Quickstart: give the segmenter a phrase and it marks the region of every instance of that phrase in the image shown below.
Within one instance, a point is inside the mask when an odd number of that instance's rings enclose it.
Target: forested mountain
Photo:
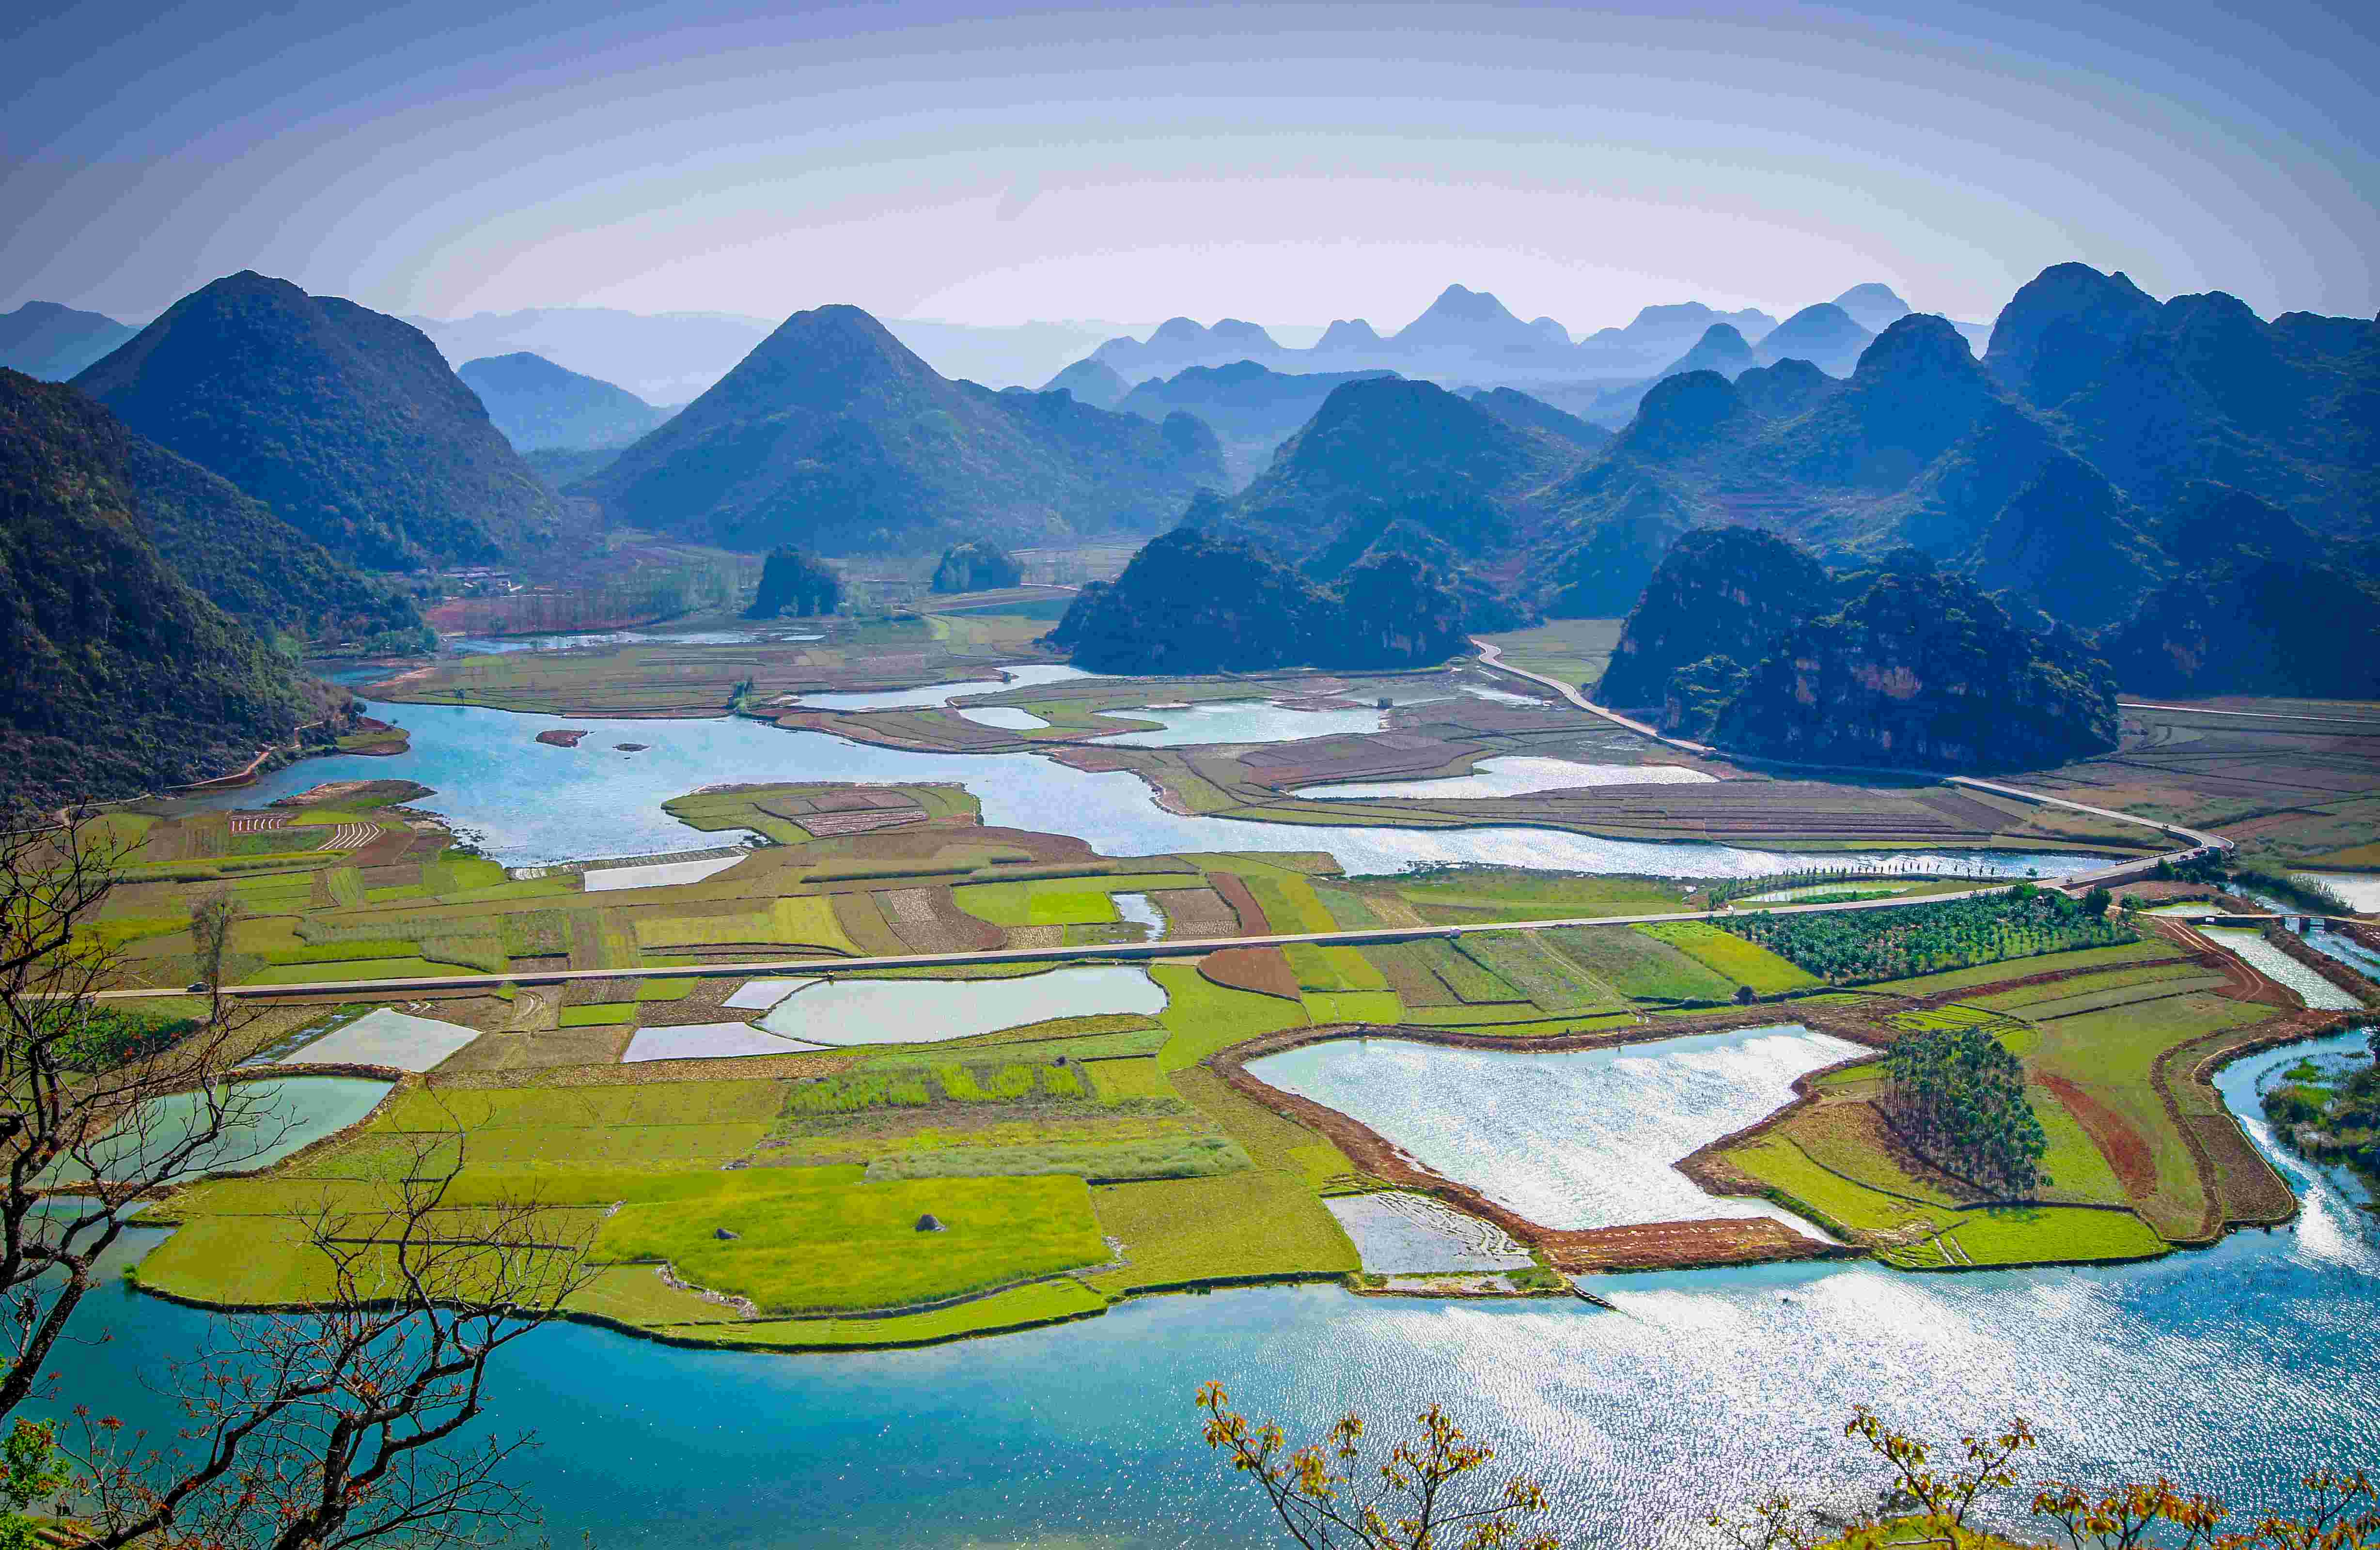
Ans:
[[[337,298],[311,297],[288,283],[244,272],[186,297],[128,343],[76,378],[75,385],[113,410],[132,430],[225,478],[345,561],[375,569],[400,569],[534,552],[553,540],[560,528],[560,505],[491,424],[478,398],[450,371],[429,339],[405,323]]]
[[[1372,553],[1342,573],[1335,586],[1321,585],[1245,543],[1184,527],[1146,545],[1115,582],[1086,587],[1047,642],[1069,652],[1075,664],[1099,672],[1182,673],[1258,671],[1293,664],[1336,668],[1390,668],[1440,661],[1464,648],[1461,603],[1443,571],[1406,552]]]
[[[1193,509],[1184,523],[1247,541],[1293,563],[1320,562],[1316,574],[1330,575],[1358,559],[1394,524],[1407,524],[1444,543],[1466,565],[1494,575],[1528,539],[1537,491],[1581,455],[1574,444],[1512,425],[1471,403],[1427,382],[1387,378],[1344,383],[1331,393],[1311,420],[1283,445],[1270,466],[1239,497]]]
[[[1865,591],[1840,610],[1790,628],[1718,711],[1710,741],[1731,751],[1803,762],[1933,769],[2025,769],[2052,766],[2112,749],[2119,731],[2114,679],[2070,632],[2033,635],[1962,576],[1913,566],[1884,570]]]
[[[1485,390],[1473,389],[1463,395],[1475,406],[1518,430],[1540,431],[1558,441],[1566,442],[1582,452],[1597,451],[1610,443],[1615,433],[1539,399],[1507,386]]]
[[[1598,704],[1630,709],[1662,706],[1674,672],[1709,658],[1725,658],[1728,668],[1749,667],[1762,660],[1781,634],[1830,606],[1832,581],[1826,569],[1798,546],[1757,528],[1730,527],[1694,530],[1679,539],[1664,557],[1627,620],[1609,663],[1593,693]]]
[[[1149,533],[1173,519],[1196,490],[1223,482],[1221,453],[1213,433],[1191,416],[1171,415],[1160,424],[1085,405],[1066,394],[990,390],[941,378],[862,309],[837,305],[795,314],[713,388],[579,487],[618,522],[748,551],[793,543],[832,553],[919,550],[978,535],[1009,545]]]
[[[2237,299],[2219,292],[2155,302],[2124,277],[2067,263],[2054,267],[2019,291],[1997,323],[1985,364],[2024,401],[2067,428],[2072,449],[2134,503],[2152,511],[2172,507],[2193,481],[2209,480],[2252,491],[2319,532],[2338,535],[2366,531],[2380,515],[2380,321],[2290,312],[2266,323]]]
[[[1072,364],[1046,381],[1040,392],[1067,390],[1080,402],[1102,408],[1113,408],[1131,390],[1132,384],[1103,360],[1093,357]]]
[[[311,713],[292,665],[183,581],[147,537],[134,488],[135,442],[105,411],[74,390],[0,369],[0,653],[9,667],[0,677],[0,799],[54,805],[74,797],[123,795],[218,775],[243,765],[266,743],[285,739]]]
[[[2168,551],[2183,570],[2144,599],[2132,615],[2098,635],[2095,643],[2128,692],[2169,696],[2269,695],[2362,699],[2380,697],[2380,585],[2366,567],[2328,545],[2266,502],[2224,486],[2199,483],[2184,493],[2183,514],[2168,534]]]
[[[43,381],[67,381],[133,337],[137,330],[102,314],[79,310],[50,302],[28,301],[10,313],[0,314],[0,369],[12,369]]]
[[[952,594],[1015,587],[1022,581],[1022,570],[1015,559],[1001,548],[983,539],[971,539],[950,548],[942,555],[930,580],[929,590],[939,594]]]
[[[473,360],[458,368],[455,374],[478,395],[494,426],[516,450],[588,450],[626,445],[666,421],[670,415],[612,383],[568,370],[535,354],[524,352]]]

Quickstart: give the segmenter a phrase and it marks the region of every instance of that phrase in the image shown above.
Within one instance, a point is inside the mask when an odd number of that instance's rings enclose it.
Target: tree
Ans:
[[[2105,886],[2095,886],[2084,896],[2080,904],[2084,914],[2095,918],[2100,918],[2106,915],[2113,901],[2110,891]]]
[[[231,914],[201,904],[196,922],[214,935],[208,1015],[170,1024],[129,1017],[96,998],[118,977],[117,954],[92,926],[133,843],[74,807],[63,822],[0,824],[0,1420],[9,1420],[5,1483],[24,1492],[0,1533],[46,1494],[62,1460],[94,1546],[154,1544],[182,1550],[321,1550],[400,1535],[431,1542],[517,1515],[499,1471],[523,1442],[466,1449],[459,1435],[486,1411],[485,1364],[496,1350],[552,1316],[583,1278],[584,1246],[527,1201],[472,1199],[468,1212],[445,1208],[465,1152],[461,1136],[431,1137],[386,1198],[325,1198],[303,1234],[326,1262],[315,1309],[222,1322],[214,1349],[178,1374],[188,1421],[179,1448],[147,1451],[86,1415],[80,1443],[67,1445],[26,1407],[67,1399],[51,1362],[104,1253],[144,1198],[268,1153],[289,1131],[261,1084],[235,1080],[235,1065],[252,1051],[237,1001],[222,995],[220,956]],[[79,1186],[71,1197],[46,1194],[58,1178]]]
[[[2022,1063],[1982,1026],[1970,1025],[1911,1033],[1895,1041],[1885,1061],[1886,1089],[1877,1106],[1913,1149],[1951,1175],[2016,1193],[2027,1192],[2042,1181],[2038,1165],[2047,1149],[2046,1136],[2027,1098]]]
[[[1291,1450],[1279,1425],[1253,1425],[1228,1407],[1228,1396],[1218,1383],[1201,1387],[1195,1403],[1207,1414],[1203,1434],[1209,1447],[1228,1454],[1234,1471],[1257,1483],[1293,1542],[1307,1550],[1558,1550],[1559,1541],[1549,1533],[1526,1533],[1522,1523],[1549,1511],[1544,1489],[1529,1476],[1512,1475],[1500,1487],[1464,1479],[1495,1460],[1494,1448],[1473,1442],[1434,1404],[1415,1417],[1420,1430],[1415,1441],[1396,1443],[1376,1464],[1365,1460],[1365,1421],[1352,1413],[1332,1423],[1323,1441]]]

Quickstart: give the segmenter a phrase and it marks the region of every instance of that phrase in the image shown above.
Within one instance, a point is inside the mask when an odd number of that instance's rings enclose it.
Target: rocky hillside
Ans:
[[[455,373],[479,396],[495,428],[519,451],[559,449],[585,450],[627,445],[668,420],[669,413],[611,383],[565,369],[533,353],[521,352],[468,361]]]
[[[1761,660],[1779,636],[1828,606],[1832,581],[1825,568],[1799,547],[1757,528],[1723,527],[1694,530],[1679,539],[1660,563],[1627,621],[1609,664],[1593,695],[1599,704],[1631,709],[1663,706],[1677,671],[1715,656],[1745,667]]]
[[[311,297],[285,281],[243,272],[194,292],[74,381],[137,432],[224,478],[343,560],[371,569],[404,569],[538,552],[561,528],[561,506],[490,422],[477,396],[453,374],[428,338],[407,324],[337,298]]]
[[[293,666],[186,583],[147,538],[131,479],[130,437],[102,409],[74,390],[0,370],[0,653],[9,667],[0,677],[0,801],[54,805],[71,798],[118,796],[212,777],[242,766],[264,745],[288,737],[309,712]]]
[[[1318,587],[1284,563],[1244,543],[1184,527],[1150,541],[1113,583],[1087,586],[1048,640],[1083,668],[1100,672],[1179,673],[1258,671],[1290,665],[1348,668],[1402,667],[1443,660],[1466,648],[1461,626],[1462,603],[1442,573],[1407,553],[1373,554],[1348,569],[1336,587]]]
[[[1160,424],[1087,406],[1065,393],[999,392],[941,378],[864,310],[837,305],[795,314],[714,387],[572,492],[595,498],[615,522],[745,551],[794,543],[829,553],[911,551],[979,536],[1009,546],[1144,535],[1173,521],[1197,489],[1223,482],[1222,458],[1213,433],[1194,418],[1174,414]]]
[[[961,593],[1019,586],[1023,570],[1013,556],[984,539],[970,539],[944,551],[930,580],[930,591],[937,593]]]
[[[2001,607],[1960,575],[1912,567],[1884,572],[1865,592],[1844,608],[1786,631],[1717,715],[1711,741],[1735,752],[1814,763],[1950,770],[2026,769],[2056,765],[2113,748],[2119,733],[2114,680],[2069,632],[2037,636],[2017,625]]]

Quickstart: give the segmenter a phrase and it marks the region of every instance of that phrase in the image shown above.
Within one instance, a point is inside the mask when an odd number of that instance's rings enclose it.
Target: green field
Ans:
[[[1673,948],[1735,985],[1747,985],[1757,994],[1767,994],[1820,985],[1820,979],[1753,942],[1703,921],[1643,924],[1630,928]]]
[[[851,1186],[837,1181],[811,1182],[796,1169],[716,1175],[707,1194],[624,1206],[605,1222],[594,1248],[597,1258],[609,1263],[666,1262],[697,1286],[750,1299],[762,1313],[782,1314],[909,1305],[1099,1264],[1108,1258],[1083,1181],[1075,1178],[949,1178]],[[945,1226],[943,1232],[918,1231],[917,1223],[929,1213]],[[716,1238],[720,1228],[742,1235],[733,1241]]]
[[[1627,996],[1663,999],[1727,1000],[1736,983],[1660,938],[1629,927],[1564,927],[1543,933],[1545,939],[1597,977]]]

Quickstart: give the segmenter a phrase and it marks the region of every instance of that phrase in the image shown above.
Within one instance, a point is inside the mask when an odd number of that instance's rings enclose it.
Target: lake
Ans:
[[[2166,1468],[2250,1508],[2314,1460],[2370,1462],[2380,1426],[2380,1247],[2337,1182],[2280,1156],[2307,1209],[2300,1223],[2143,1265],[1925,1276],[1854,1263],[1597,1278],[1612,1313],[1565,1301],[1504,1304],[1356,1299],[1332,1288],[1248,1290],[1139,1301],[1082,1324],[909,1352],[792,1357],[673,1350],[589,1327],[550,1328],[512,1348],[498,1372],[498,1415],[543,1442],[519,1469],[555,1544],[735,1550],[1098,1545],[1136,1550],[1277,1544],[1265,1518],[1199,1443],[1190,1399],[1201,1381],[1221,1380],[1243,1408],[1311,1433],[1351,1406],[1383,1423],[1431,1399],[1547,1481],[1565,1531],[1623,1550],[1708,1545],[1704,1514],[1778,1483],[1820,1499],[1874,1482],[1839,1434],[1855,1401],[1941,1437],[2022,1411],[2045,1440],[2026,1474],[2140,1475]],[[72,1397],[163,1432],[166,1421],[146,1380],[199,1342],[209,1316],[105,1284],[88,1300],[77,1330],[115,1339],[77,1352]],[[2218,1084],[2236,1108],[2309,1046],[2237,1062]]]
[[[470,707],[402,705],[382,708],[411,734],[409,752],[390,757],[344,755],[299,761],[248,787],[195,799],[209,808],[256,807],[330,780],[410,779],[436,792],[418,805],[444,814],[491,858],[514,866],[709,848],[733,837],[698,833],[661,810],[662,801],[717,782],[959,782],[979,798],[987,824],[1079,836],[1109,856],[1204,851],[1328,852],[1351,874],[1395,873],[1419,865],[1481,863],[1586,872],[1708,877],[1755,876],[1808,865],[1807,858],[1701,842],[1661,843],[1602,839],[1512,825],[1430,831],[1252,822],[1167,813],[1136,774],[1079,771],[1036,754],[956,755],[892,750],[746,719],[642,720],[521,715]],[[2046,877],[2104,865],[2103,857],[2013,852],[1830,854],[1828,865],[1983,866],[2017,877],[2033,867]],[[590,733],[577,749],[536,743],[538,732],[567,726]],[[650,745],[638,753],[617,752],[622,741]]]
[[[1866,1053],[1860,1046],[1793,1024],[1565,1052],[1478,1050],[1387,1037],[1317,1043],[1251,1062],[1247,1069],[1269,1084],[1349,1115],[1436,1171],[1548,1228],[1583,1229],[1710,1217],[1770,1217],[1818,1237],[1809,1223],[1763,1200],[1707,1195],[1672,1166],[1710,1141],[1754,1123],[1791,1100],[1794,1078]]]

